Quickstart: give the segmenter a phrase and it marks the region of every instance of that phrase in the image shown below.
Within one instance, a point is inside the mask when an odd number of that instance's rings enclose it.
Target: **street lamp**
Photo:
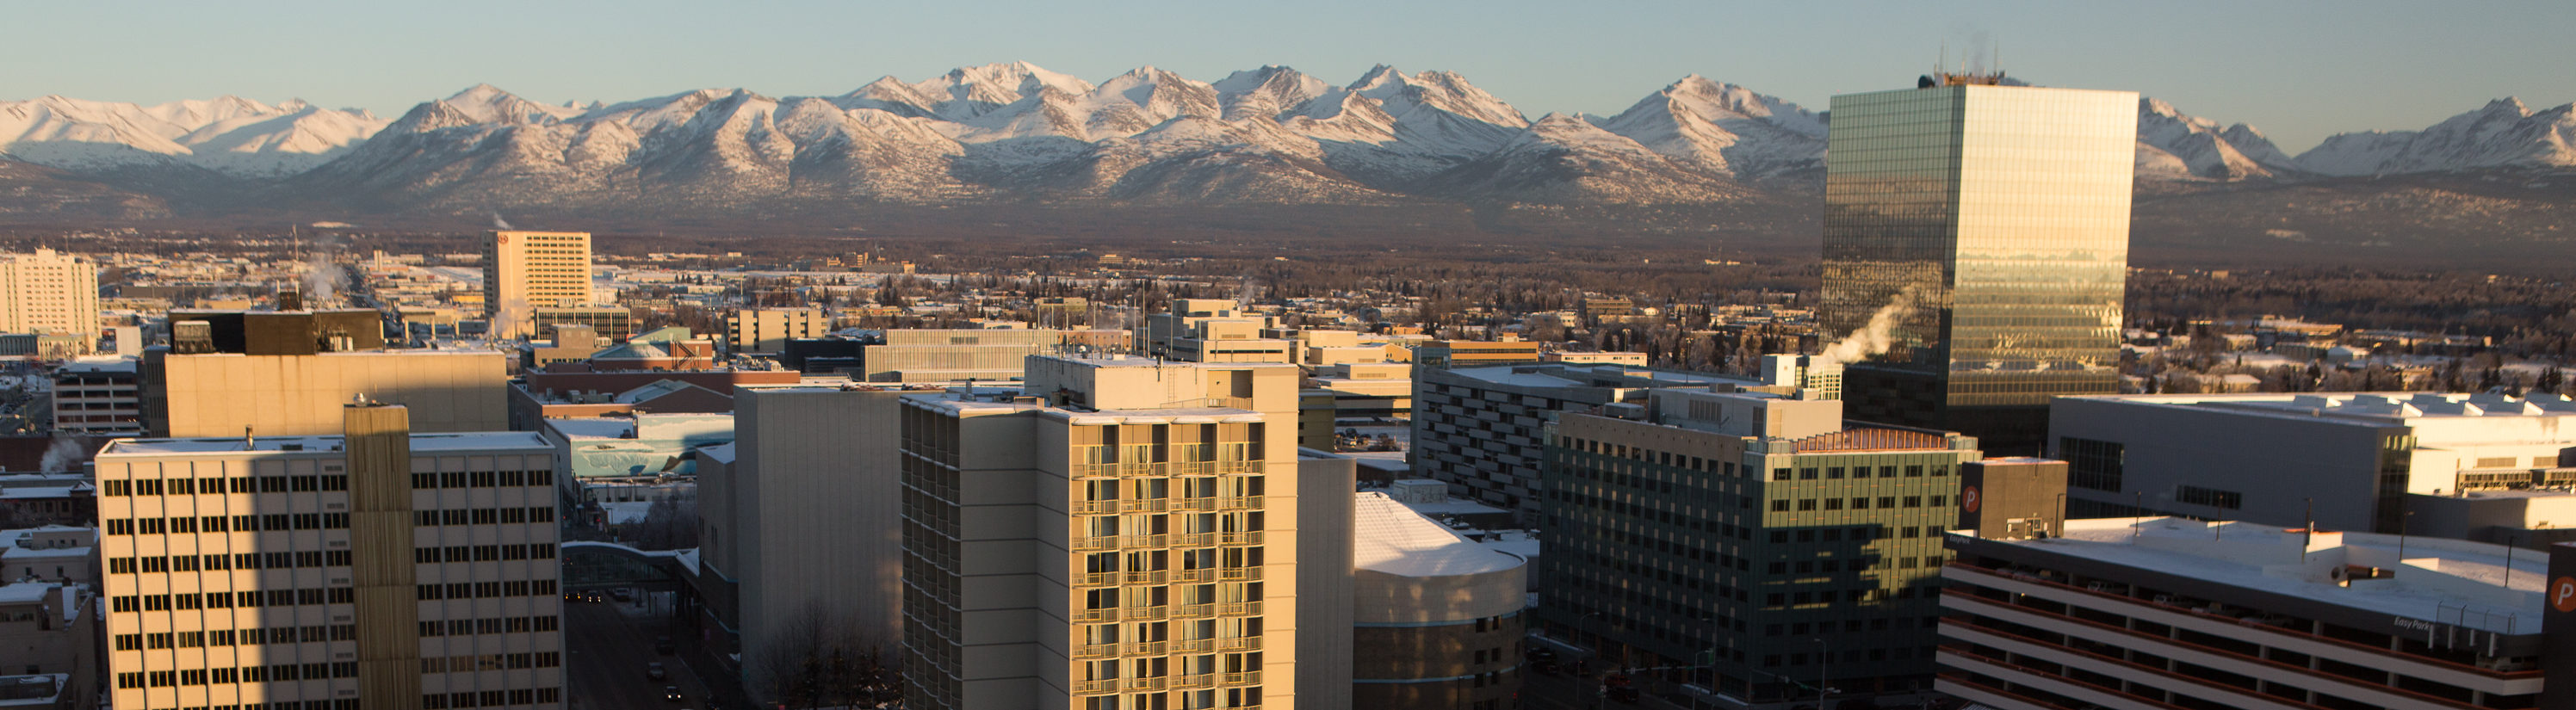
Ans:
[[[1830,691],[1830,662],[1831,650],[1825,639],[1818,637],[1813,639],[1819,646],[1819,695],[1818,710],[1829,710],[1828,698]]]

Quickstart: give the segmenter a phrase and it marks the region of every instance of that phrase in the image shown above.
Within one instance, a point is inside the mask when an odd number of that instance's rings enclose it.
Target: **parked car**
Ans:
[[[662,662],[648,662],[646,670],[646,676],[651,680],[666,680],[668,676],[667,670]]]
[[[632,593],[627,588],[617,588],[610,591],[611,598],[621,602],[631,601],[633,597]]]
[[[658,654],[665,655],[671,655],[675,653],[675,646],[670,636],[666,635],[662,635],[655,638],[655,649]]]

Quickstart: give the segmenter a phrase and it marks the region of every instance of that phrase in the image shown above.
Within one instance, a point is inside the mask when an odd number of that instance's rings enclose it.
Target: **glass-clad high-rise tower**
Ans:
[[[2126,268],[2138,95],[2132,92],[2003,85],[1999,74],[1928,76],[1914,89],[1835,96],[1832,104],[1823,246],[1822,322],[1834,338],[1884,329],[1886,348],[1854,361],[1846,371],[1844,396],[1857,419],[1949,429],[1979,436],[1991,451],[2018,453],[2042,440],[2047,400],[2054,395],[2116,393],[2118,346]]]

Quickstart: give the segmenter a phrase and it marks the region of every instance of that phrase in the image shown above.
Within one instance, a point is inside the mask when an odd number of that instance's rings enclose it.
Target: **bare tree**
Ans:
[[[900,668],[886,642],[862,631],[852,615],[833,609],[820,600],[811,600],[779,625],[749,654],[747,675],[752,681],[752,690],[763,702],[786,708],[877,708],[900,697]]]

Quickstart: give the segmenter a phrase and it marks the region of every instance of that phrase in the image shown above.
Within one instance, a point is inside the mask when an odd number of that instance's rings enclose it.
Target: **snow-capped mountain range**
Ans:
[[[483,85],[417,106],[391,122],[356,110],[323,110],[296,99],[274,106],[235,97],[147,106],[52,97],[0,103],[0,157],[76,174],[224,182],[283,203],[372,211],[464,212],[539,206],[565,208],[776,209],[849,202],[939,203],[966,200],[1105,200],[1156,203],[1344,204],[1438,201],[1645,204],[1710,202],[1813,189],[1826,153],[1827,116],[1776,97],[1692,74],[1611,115],[1527,115],[1454,73],[1379,67],[1339,85],[1282,66],[1261,67],[1207,83],[1148,66],[1094,84],[1023,62],[962,68],[916,83],[885,76],[837,97],[771,97],[740,89],[707,89],[613,104],[546,104]],[[2137,163],[2142,181],[2219,183],[2422,172],[2576,166],[2576,106],[2534,111],[2509,98],[2419,131],[2344,134],[2292,158],[2247,124],[2223,125],[2150,98],[2140,101]]]

